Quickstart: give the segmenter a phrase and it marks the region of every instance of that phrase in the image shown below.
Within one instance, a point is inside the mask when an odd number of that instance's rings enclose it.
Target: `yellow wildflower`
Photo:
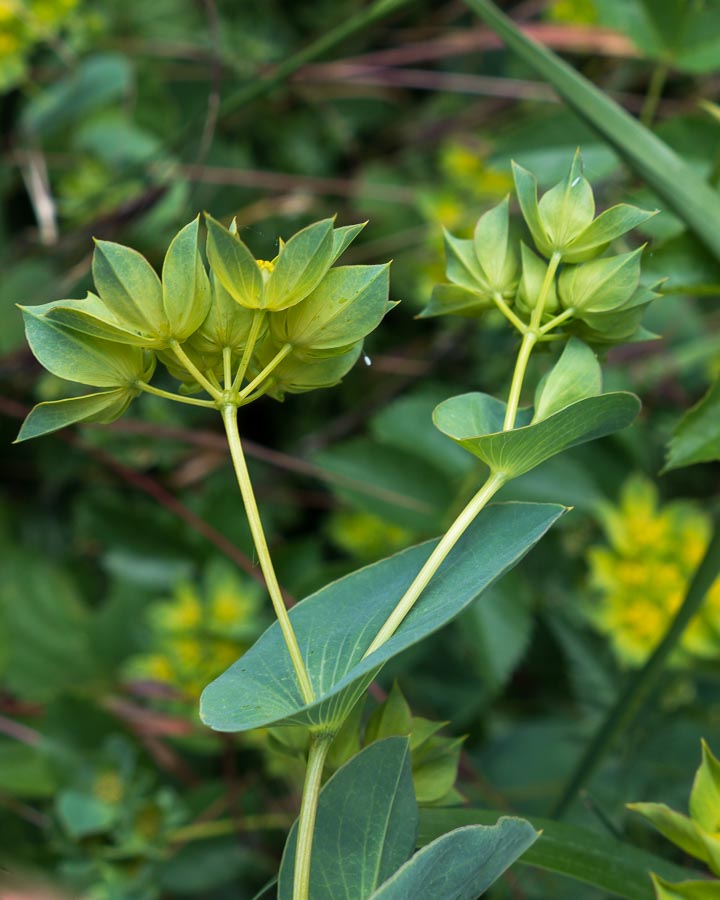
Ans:
[[[588,611],[589,617],[598,630],[606,634],[619,658],[628,665],[640,665],[658,644],[684,599],[690,579],[706,549],[710,533],[709,519],[695,504],[678,500],[661,506],[654,483],[640,476],[630,479],[623,488],[618,506],[604,508],[602,518],[609,545],[591,548],[588,553],[590,579],[596,598]],[[681,641],[680,656],[709,658],[720,656],[720,578],[709,591],[702,609],[690,623]]]

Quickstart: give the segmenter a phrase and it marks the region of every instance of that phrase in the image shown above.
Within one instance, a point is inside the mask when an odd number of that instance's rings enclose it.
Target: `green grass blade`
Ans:
[[[720,259],[720,195],[666,144],[604,93],[552,52],[529,38],[489,0],[465,0],[466,4],[496,32],[506,44],[551,85],[572,110],[603,137],[662,199],[673,212],[680,217],[714,255]]]

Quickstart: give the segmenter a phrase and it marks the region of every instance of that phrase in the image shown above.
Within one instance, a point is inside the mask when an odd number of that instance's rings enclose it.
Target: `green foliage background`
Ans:
[[[444,271],[440,225],[467,237],[479,215],[509,192],[511,158],[538,174],[543,190],[563,176],[578,145],[602,207],[624,201],[662,211],[641,227],[647,283],[668,278],[644,325],[664,339],[621,347],[607,357],[606,388],[637,390],[645,409],[634,429],[550,461],[513,484],[504,496],[566,503],[575,509],[524,563],[448,628],[386,667],[380,686],[389,691],[396,676],[416,716],[449,722],[445,735],[467,735],[455,791],[477,806],[530,815],[548,815],[584,745],[627,677],[628,665],[586,615],[597,599],[585,562],[632,472],[656,479],[662,500],[687,500],[708,512],[718,485],[717,385],[686,423],[671,444],[669,474],[659,477],[673,428],[718,373],[720,261],[518,57],[501,51],[491,33],[462,4],[409,3],[329,49],[257,102],[239,103],[277,64],[365,8],[353,0],[307,4],[106,0],[0,0],[1,165],[0,278],[0,866],[97,898],[250,897],[277,869],[284,836],[296,812],[297,778],[283,735],[223,736],[202,728],[197,713],[198,690],[245,650],[270,621],[252,577],[252,546],[214,417],[142,396],[131,415],[106,428],[85,427],[12,448],[18,425],[31,403],[67,396],[67,384],[40,372],[25,345],[17,306],[81,296],[90,286],[91,236],[132,245],[158,268],[170,238],[202,208],[224,222],[236,215],[241,236],[260,259],[274,257],[277,238],[335,213],[339,225],[371,220],[344,260],[364,265],[393,257],[391,298],[403,301],[365,345],[365,356],[337,389],[253,405],[241,420],[283,588],[298,599],[339,575],[440,532],[478,481],[476,463],[429,425],[433,406],[455,393],[504,391],[516,346],[499,319],[417,320]],[[718,110],[711,105],[720,48],[720,6],[709,0],[678,19],[687,4],[588,0],[509,8],[510,14],[634,114],[640,114],[700,177],[718,184]],[[674,661],[662,677],[656,701],[644,706],[569,815],[570,821],[668,856],[666,846],[624,811],[624,802],[653,799],[684,809],[701,735],[720,748],[720,639],[712,652]],[[603,891],[524,866],[494,888],[494,896],[599,898]],[[434,771],[447,801],[457,760],[444,744]],[[537,354],[535,373],[547,370],[549,355]]]

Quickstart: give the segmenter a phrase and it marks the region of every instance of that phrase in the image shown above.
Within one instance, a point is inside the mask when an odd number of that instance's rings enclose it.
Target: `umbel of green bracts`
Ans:
[[[647,305],[658,296],[654,289],[640,284],[640,258],[643,248],[616,256],[604,255],[613,241],[655,214],[626,204],[617,204],[596,217],[592,187],[582,173],[582,158],[576,153],[566,178],[546,192],[539,200],[535,175],[513,163],[513,172],[518,203],[533,246],[514,237],[509,223],[509,204],[507,198],[479,219],[472,240],[445,234],[448,283],[436,286],[422,317],[442,315],[478,316],[497,306],[521,333],[527,331],[538,299],[542,294],[542,310],[539,318],[540,336],[549,339],[541,329],[562,326],[563,334],[575,334],[591,345],[602,346],[652,337],[639,326]]]
[[[208,216],[207,255],[211,266],[208,273],[199,244],[199,217],[180,230],[169,246],[159,278],[146,258],[129,247],[97,240],[93,258],[94,291],[83,300],[60,300],[34,307],[22,307],[28,341],[39,362],[56,377],[103,390],[36,405],[22,426],[18,441],[38,436],[78,422],[110,422],[118,418],[142,391],[159,392],[150,382],[158,361],[179,384],[179,398],[205,390],[210,399],[183,401],[203,405],[244,405],[266,394],[281,401],[286,393],[297,393],[336,385],[359,358],[364,339],[395,304],[388,302],[389,266],[334,266],[335,262],[365,225],[335,228],[330,218],[306,227],[283,243],[274,261],[257,261],[237,235],[234,224],[228,230]]]
[[[369,717],[365,715],[368,699],[366,694],[355,706],[337,733],[330,747],[325,765],[325,772],[328,777],[373,742],[394,736],[407,736],[409,740],[410,760],[416,800],[423,807],[456,805],[463,802],[463,797],[455,788],[461,751],[465,738],[446,737],[439,733],[449,723],[413,716],[409,705],[397,683],[394,683],[385,700],[373,709]],[[291,726],[279,726],[268,729],[268,749],[283,761],[283,770],[287,773],[288,758],[305,762],[310,735],[307,730]]]
[[[702,740],[702,762],[696,773],[689,799],[689,815],[684,815],[662,804],[654,803],[638,803],[628,804],[628,808],[642,815],[665,837],[682,850],[705,864],[714,875],[720,876],[720,762],[712,753],[706,742]],[[653,882],[658,900],[674,900],[678,898],[697,900],[716,898],[720,895],[720,881],[696,881],[671,884],[653,875]]]

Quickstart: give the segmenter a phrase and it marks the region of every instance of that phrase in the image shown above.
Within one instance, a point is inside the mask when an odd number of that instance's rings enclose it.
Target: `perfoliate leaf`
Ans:
[[[592,189],[589,183],[582,174],[582,161],[578,150],[574,156],[568,175],[565,180],[559,183],[545,193],[539,200],[538,211],[546,241],[538,249],[547,256],[559,251],[565,260],[567,251],[593,221],[595,207]]]
[[[159,278],[146,259],[135,250],[116,243],[97,240],[95,246],[92,269],[96,291],[116,322],[129,331],[154,337],[168,337],[170,333],[168,320],[163,305],[162,286]]]
[[[320,792],[315,830],[309,895],[315,900],[364,900],[402,865],[414,851],[417,829],[418,811],[413,790],[408,742],[406,738],[392,737],[372,744],[348,762],[331,777]],[[297,840],[297,822],[288,836],[279,873],[278,900],[292,900]]]
[[[634,420],[640,408],[639,400],[631,393],[615,392],[585,399],[571,404],[540,421],[531,423],[531,411],[521,410],[517,418],[519,427],[506,431],[502,431],[506,404],[484,393],[470,393],[454,397],[440,404],[434,411],[433,420],[437,428],[488,465],[492,471],[514,478],[529,471],[548,459],[567,449],[609,434],[626,427]]]
[[[625,303],[611,310],[591,311],[579,310],[566,326],[588,343],[595,345],[606,345],[621,342],[652,339],[656,336],[649,333],[642,334],[640,325],[648,305],[660,296],[653,289],[640,285]]]
[[[99,392],[85,396],[56,401],[43,402],[35,406],[27,416],[16,439],[16,443],[44,435],[79,422],[109,423],[120,417],[128,407],[135,394],[127,389],[120,388],[114,390]]]
[[[325,219],[308,226],[295,234],[281,248],[265,287],[265,296],[264,305],[267,309],[275,311],[286,309],[298,303],[310,294],[318,285],[327,272],[333,260],[334,244],[333,219]]]
[[[585,344],[577,338],[570,338],[559,359],[553,368],[541,382],[536,390],[533,421],[536,422],[544,419],[575,402],[600,394],[602,387],[601,367],[593,351]]]
[[[618,204],[604,211],[593,221],[573,243],[571,251],[566,253],[564,257],[566,262],[575,263],[582,262],[597,256],[607,248],[611,242],[656,215],[658,211],[649,211],[626,204]]]
[[[275,341],[280,344],[289,343],[299,352],[310,351],[316,356],[337,354],[361,340],[377,327],[382,318],[395,305],[388,301],[389,279],[389,264],[373,266],[355,266],[339,267],[331,269],[311,294],[291,308],[272,316],[270,328]]]
[[[513,177],[517,196],[521,211],[535,245],[539,249],[547,245],[547,237],[544,230],[544,226],[539,213],[537,193],[537,179],[532,173],[512,161],[512,168]]]
[[[207,233],[207,255],[212,270],[226,291],[242,306],[252,309],[265,308],[264,297],[263,279],[256,260],[249,250],[236,234],[229,231],[213,218],[206,213]]]
[[[211,728],[221,731],[241,731],[278,724],[339,727],[384,663],[446,624],[479,596],[482,590],[516,564],[564,511],[559,506],[530,504],[505,504],[488,507],[463,535],[405,620],[388,642],[364,659],[365,651],[435,546],[435,541],[423,544],[367,567],[333,583],[295,606],[289,613],[317,699],[307,705],[300,694],[279,627],[276,622],[239,661],[205,689],[201,699],[201,717]]]
[[[99,387],[131,387],[137,380],[145,380],[148,373],[148,362],[141,349],[108,341],[79,332],[64,326],[46,316],[38,316],[31,307],[23,310],[27,340],[38,361],[51,373],[63,379]]]
[[[347,226],[343,226],[333,229],[333,244],[331,258],[331,265],[335,263],[357,236],[366,226],[367,222]]]
[[[292,352],[275,368],[267,380],[268,389],[267,394],[281,401],[286,393],[302,393],[317,389],[331,387],[339,383],[355,364],[362,350],[362,340],[340,354],[328,357],[324,356],[315,357],[307,353],[299,354]],[[256,364],[258,371],[268,364],[281,347],[267,337],[256,353]]]
[[[74,299],[54,301],[35,308],[38,313],[57,323],[92,336],[137,347],[154,349],[166,346],[167,342],[166,337],[160,338],[153,337],[145,331],[134,331],[132,327],[118,318],[97,295],[89,292],[83,300]]]
[[[473,240],[456,238],[444,228],[444,235],[446,262],[446,274],[449,281],[463,288],[492,298],[492,292],[477,257]]]
[[[484,893],[540,836],[527,821],[503,816],[495,826],[464,826],[440,837],[420,850],[371,896],[368,900],[437,900],[442,897],[457,900],[474,900]]]
[[[643,247],[631,252],[607,258],[598,259],[565,268],[558,279],[558,290],[562,305],[566,308],[573,308],[577,317],[582,319],[584,313],[606,312],[616,309],[629,301],[638,287],[640,275],[640,258]]]
[[[509,242],[509,202],[507,196],[503,201],[480,217],[475,227],[473,240],[475,253],[490,289],[504,295],[512,296],[517,280],[518,262],[514,251]]]
[[[163,303],[172,337],[182,342],[191,336],[202,324],[208,313],[211,301],[209,281],[199,250],[199,216],[177,234],[171,243],[165,256],[162,273]]]

